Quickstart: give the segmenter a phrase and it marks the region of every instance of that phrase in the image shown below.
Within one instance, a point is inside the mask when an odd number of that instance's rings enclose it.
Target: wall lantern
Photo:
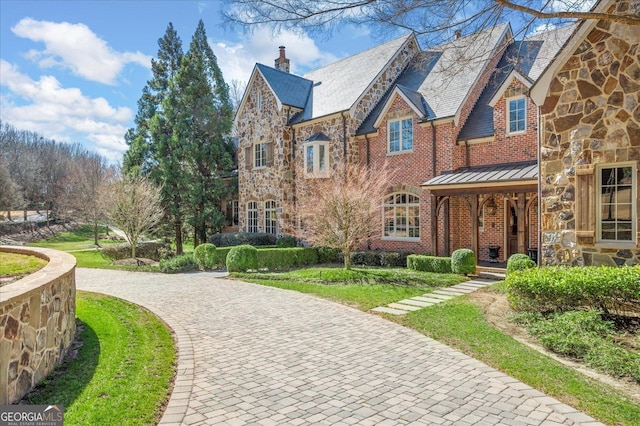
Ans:
[[[496,213],[497,207],[497,206],[493,197],[491,197],[484,206],[488,215],[493,215]]]

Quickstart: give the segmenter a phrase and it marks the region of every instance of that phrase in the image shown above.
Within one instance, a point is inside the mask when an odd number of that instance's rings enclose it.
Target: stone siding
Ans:
[[[38,383],[44,379],[62,360],[73,341],[75,333],[75,308],[76,304],[75,283],[75,258],[69,254],[48,249],[12,247],[0,247],[1,251],[33,255],[50,261],[44,268],[22,279],[2,287],[0,294],[0,405],[12,404],[18,401]]]
[[[598,242],[597,237],[584,238],[584,234],[576,232],[577,215],[584,213],[576,208],[580,201],[576,195],[577,171],[601,164],[632,163],[640,172],[640,28],[601,20],[586,36],[553,77],[542,109],[543,131],[541,151],[542,262],[547,265],[594,265],[601,264],[616,265],[640,263],[640,238],[634,235],[634,242],[628,245],[604,244]],[[621,10],[628,9],[629,2],[622,1],[612,4]],[[637,217],[639,193],[636,198],[635,208]],[[589,192],[595,197],[595,188]],[[640,222],[635,229],[640,230]]]

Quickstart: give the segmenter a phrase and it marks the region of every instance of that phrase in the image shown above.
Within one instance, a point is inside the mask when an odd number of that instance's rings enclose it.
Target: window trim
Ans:
[[[259,224],[258,205],[258,201],[249,201],[246,205],[247,218],[246,229],[248,233],[255,233],[259,232]],[[251,212],[255,212],[255,228],[252,228],[252,221]],[[256,208],[252,208],[253,205]]]
[[[638,218],[638,211],[633,206],[637,206],[638,178],[637,162],[633,161],[597,164],[594,171],[595,176],[595,219],[596,223],[595,242],[598,247],[628,247],[633,248],[637,246],[638,242],[637,238],[638,232],[637,226]],[[631,238],[630,240],[611,240],[602,238],[602,178],[602,169],[613,168],[622,168],[624,167],[631,167]]]
[[[273,200],[267,200],[264,205],[265,206],[264,213],[264,225],[265,233],[277,235],[277,225],[276,206],[276,202]],[[272,213],[274,217],[271,220],[268,215]],[[273,225],[273,232],[270,232],[271,224]]]
[[[307,142],[303,144],[303,150],[304,171],[305,177],[316,178],[327,177],[329,174],[329,141],[316,141],[312,142]],[[312,148],[313,158],[313,165],[311,173],[308,170],[308,157],[307,153],[309,148]],[[324,147],[324,170],[320,171],[321,156],[319,155],[320,147]]]
[[[506,126],[505,133],[508,135],[516,135],[521,134],[527,131],[527,99],[525,95],[521,95],[517,96],[506,98]],[[511,102],[516,102],[520,100],[524,100],[523,111],[524,115],[523,120],[524,129],[520,130],[511,131],[511,121],[510,117],[511,113]],[[521,120],[516,120],[517,122]]]
[[[382,215],[382,233],[381,240],[390,241],[420,242],[422,234],[421,229],[421,210],[420,196],[410,192],[401,191],[400,191],[385,195],[383,202]],[[410,236],[402,237],[385,235],[386,229],[386,209],[391,206],[394,210],[394,230],[396,227],[396,214],[395,209],[401,206],[404,206],[406,212],[407,224],[407,236],[409,233],[409,207],[418,207],[418,224],[417,229],[418,233],[418,237],[408,237]],[[411,203],[407,202],[406,204],[392,204],[388,203],[388,199],[402,194],[415,197],[418,202]]]
[[[253,147],[252,151],[253,155],[253,169],[262,169],[266,167],[267,161],[267,146],[266,142],[262,141],[263,142],[257,142],[253,143]],[[262,153],[261,158],[263,164],[259,165],[257,163],[258,148],[260,145],[262,148]]]
[[[257,108],[260,110],[264,109],[263,108],[263,95],[261,91],[258,92],[257,101]]]
[[[414,129],[413,116],[406,116],[387,121],[387,155],[395,155],[409,153],[413,152],[414,144]],[[408,121],[409,119],[411,122],[411,148],[403,149],[403,134],[402,129],[403,122]],[[391,126],[395,123],[399,123],[398,151],[391,151]]]

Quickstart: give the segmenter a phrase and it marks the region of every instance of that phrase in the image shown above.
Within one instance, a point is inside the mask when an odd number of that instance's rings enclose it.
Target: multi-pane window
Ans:
[[[389,122],[389,140],[388,151],[392,153],[404,151],[408,151],[413,149],[413,121],[412,118],[405,119]]]
[[[257,168],[266,167],[266,143],[262,142],[263,143],[254,143],[254,167]]]
[[[521,132],[526,130],[526,101],[524,97],[519,97],[521,98],[510,99],[507,101],[508,105],[508,133],[514,133]]]
[[[232,203],[232,225],[237,226],[239,222],[239,201],[237,200],[233,200]]]
[[[315,143],[309,143],[305,144],[305,171],[307,175],[322,176],[326,175],[328,170],[327,168],[328,160],[328,142],[317,142]]]
[[[277,221],[276,210],[276,205],[275,201],[267,201],[265,204],[265,232],[271,234],[276,234],[276,225]]]
[[[258,233],[258,206],[257,202],[253,201],[247,204],[247,232],[252,233]]]
[[[637,210],[635,198],[637,187],[635,167],[632,163],[628,165],[604,166],[599,168],[597,176],[598,196],[597,221],[600,241],[634,241],[635,231],[635,225],[637,221]]]
[[[386,198],[384,204],[384,237],[391,239],[420,239],[420,216],[419,197],[406,193],[396,193]]]

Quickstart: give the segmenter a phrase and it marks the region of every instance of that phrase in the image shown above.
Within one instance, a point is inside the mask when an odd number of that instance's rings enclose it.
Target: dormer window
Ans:
[[[388,153],[398,153],[406,151],[413,151],[413,119],[410,118],[405,119],[390,121],[388,127]]]
[[[507,99],[507,115],[508,133],[510,134],[524,132],[526,129],[526,101],[525,97],[519,97]]]

